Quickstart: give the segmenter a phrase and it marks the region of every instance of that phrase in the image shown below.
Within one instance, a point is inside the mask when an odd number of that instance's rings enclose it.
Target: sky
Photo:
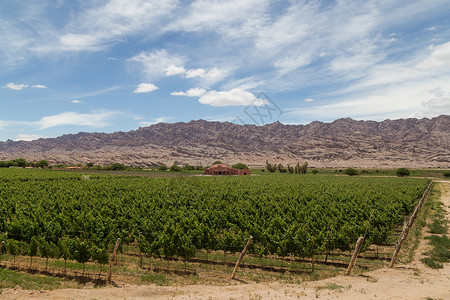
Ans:
[[[134,130],[160,122],[186,122],[199,119],[261,125],[279,121],[286,124],[306,124],[315,120],[329,122],[341,118],[381,121],[387,119],[435,117],[450,112],[450,0],[306,1],[229,0],[224,1],[82,0],[0,1],[0,140],[30,140],[81,132],[109,132]]]

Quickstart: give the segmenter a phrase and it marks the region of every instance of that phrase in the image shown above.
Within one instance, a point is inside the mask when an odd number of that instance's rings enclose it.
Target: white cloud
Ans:
[[[186,96],[191,97],[200,97],[205,94],[206,90],[202,88],[194,88],[186,91]]]
[[[69,51],[97,51],[101,49],[101,45],[99,40],[97,36],[90,35],[86,34],[78,34],[68,33],[62,36],[61,36],[59,40],[60,44],[60,50]]]
[[[96,112],[84,114],[75,112],[65,112],[55,115],[42,117],[40,121],[30,123],[38,126],[38,130],[43,130],[49,128],[68,125],[79,126],[102,127],[106,126],[108,123],[108,121],[112,116],[117,115],[117,112],[109,111],[99,111],[101,112]]]
[[[443,90],[450,77],[446,79],[434,80],[432,79],[421,82],[411,82],[367,90],[363,93],[345,94],[332,103],[307,107],[286,109],[288,117],[300,117],[303,121],[326,120],[330,121],[342,117],[351,117],[357,119],[367,119],[380,121],[387,118],[394,119],[409,117],[431,117],[450,112],[450,94],[449,90]],[[437,85],[436,89],[430,90],[429,85]]]
[[[206,73],[206,70],[202,68],[198,68],[200,69],[190,69],[185,72],[185,77],[187,78],[204,77]]]
[[[426,70],[444,67],[449,68],[450,68],[450,42],[448,42],[443,44],[435,46],[430,47],[432,51],[426,59],[417,65],[417,68]]]
[[[153,118],[153,120],[152,121],[148,121],[140,122],[140,126],[144,126],[144,127],[159,123],[163,122],[167,122],[169,120],[173,118],[171,117],[159,117],[157,118]]]
[[[430,98],[422,102],[423,110],[417,113],[417,117],[431,117],[443,114],[448,114],[450,111],[450,93],[448,89],[445,93],[442,87],[438,87],[429,91]]]
[[[31,86],[32,88],[36,88],[47,89],[47,86],[45,85],[39,84],[34,85]]]
[[[45,136],[34,134],[20,134],[16,137],[15,141],[29,141],[36,140],[42,138],[48,138]]]
[[[185,92],[173,92],[169,95],[179,96],[196,97],[200,97],[206,93],[206,90],[202,88],[193,88],[191,89],[190,89]]]
[[[166,70],[166,75],[169,76],[177,75],[181,75],[185,74],[187,70],[182,66],[178,67],[173,65],[170,65]]]
[[[244,90],[255,89],[265,84],[265,80],[258,79],[256,75],[253,76],[247,77],[246,77],[239,79],[233,79],[229,80],[224,84],[222,86],[223,89],[228,90],[234,88],[239,88]]]
[[[312,102],[315,100],[311,98],[308,98],[303,101],[308,102]]]
[[[70,20],[62,30],[55,29],[51,32],[47,32],[48,37],[46,41],[32,48],[32,50],[37,52],[70,51],[100,51],[118,42],[123,41],[124,37],[136,34],[147,29],[147,33],[147,36],[160,34],[160,30],[148,30],[150,28],[154,29],[162,25],[160,23],[165,21],[176,6],[177,0],[171,0],[161,1],[153,0],[108,0],[94,3],[90,5],[86,5],[87,8],[74,13],[70,16]]]
[[[174,67],[177,66],[182,66],[186,60],[182,57],[177,55],[171,55],[167,50],[163,49],[161,50],[155,50],[151,52],[142,52],[131,58],[127,60],[130,62],[137,62],[143,66],[143,70],[149,78],[151,78],[180,74],[181,70],[185,71],[183,67]]]
[[[91,113],[64,112],[59,114],[48,116],[43,116],[40,120],[36,121],[18,121],[10,120],[4,121],[0,120],[0,128],[14,127],[21,126],[28,126],[33,128],[36,130],[43,130],[54,127],[71,125],[74,126],[89,126],[94,128],[98,128],[106,126],[109,124],[109,120],[114,116],[119,114],[119,112],[102,110],[103,111],[95,111]]]
[[[15,90],[23,90],[21,89],[25,88],[30,86],[26,84],[17,84],[13,83],[9,83],[4,87],[9,88]]]
[[[160,89],[157,86],[151,83],[142,83],[137,86],[137,88],[132,92],[135,93],[146,93],[154,91]]]
[[[27,84],[21,84],[9,83],[4,87],[9,88],[15,90],[22,90],[22,89],[30,87],[35,88],[46,89],[47,87],[47,86],[40,84],[31,85],[31,86]]]
[[[79,104],[84,103],[80,100],[74,99],[76,100],[72,100],[71,103],[75,104]]]
[[[165,49],[160,50],[155,50],[151,52],[143,52],[129,59],[127,61],[138,63],[142,65],[144,73],[151,79],[160,78],[158,77],[179,75],[183,78],[192,79],[197,79],[206,86],[213,84],[222,80],[229,75],[230,70],[213,67],[209,69],[201,68],[194,68],[190,69],[185,67],[186,60],[183,56],[171,54]]]
[[[197,0],[192,2],[187,8],[183,9],[183,14],[180,14],[172,23],[168,25],[168,30],[172,30],[194,32],[217,31],[224,35],[232,36],[241,35],[246,35],[258,28],[260,23],[264,18],[265,11],[268,6],[269,1],[265,0],[252,0],[242,1],[238,0],[224,1]]]
[[[203,104],[214,106],[242,106],[253,105],[258,106],[265,105],[266,101],[258,98],[251,93],[241,89],[236,88],[228,91],[214,91],[216,90],[209,91],[200,97],[199,102]]]
[[[107,94],[113,91],[115,91],[121,88],[121,86],[112,86],[110,87],[98,90],[90,91],[80,94],[70,96],[72,97],[70,98],[76,98],[74,99],[81,98],[87,98],[102,95]]]

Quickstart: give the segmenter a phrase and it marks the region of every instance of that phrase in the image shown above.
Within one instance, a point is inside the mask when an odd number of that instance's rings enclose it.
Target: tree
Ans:
[[[40,168],[48,167],[48,161],[46,160],[40,160],[34,164],[35,167]]]
[[[298,162],[294,168],[294,173],[296,174],[300,174],[300,167],[301,169],[299,162]]]
[[[239,169],[248,169],[248,166],[246,164],[240,163],[236,163],[238,164],[232,165],[232,168]]]
[[[344,170],[343,173],[350,176],[354,176],[359,174],[359,173],[356,169],[352,168],[348,168]]]
[[[277,169],[278,169],[280,173],[284,173],[287,172],[287,171],[281,163],[279,165],[278,163]]]
[[[222,164],[222,162],[218,160],[214,162],[213,161],[212,165],[218,164]]]
[[[274,164],[269,163],[266,159],[266,168],[269,172],[273,173],[277,170],[277,166],[278,165]]]
[[[444,177],[450,177],[450,171],[444,171],[443,174]]]
[[[24,158],[20,158],[12,161],[13,162],[19,167],[25,167],[29,165],[29,164]]]
[[[177,172],[183,171],[182,170],[182,168],[175,164],[174,164],[170,167],[170,171]]]
[[[320,172],[318,171],[320,170],[315,169],[313,169],[312,172],[314,175]]]
[[[397,176],[402,177],[408,176],[410,175],[410,171],[408,169],[404,168],[398,168],[396,172]]]
[[[195,170],[195,167],[188,164],[187,164],[182,168],[185,170]]]
[[[122,164],[118,163],[115,163],[111,165],[110,168],[112,170],[116,171],[125,170],[126,168],[126,166]]]
[[[287,167],[287,168],[289,172],[289,173],[293,174],[295,170],[293,169],[296,169],[288,164]]]
[[[304,174],[308,173],[307,172],[308,163],[306,162],[301,166],[299,168],[299,173]]]
[[[156,168],[160,171],[165,171],[169,168],[165,165],[163,164],[157,167],[159,168]]]

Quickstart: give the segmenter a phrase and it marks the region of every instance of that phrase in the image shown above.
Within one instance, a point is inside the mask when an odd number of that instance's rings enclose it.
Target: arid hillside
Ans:
[[[117,162],[129,165],[148,166],[177,163],[182,164],[207,165],[217,159],[229,163],[244,162],[252,166],[264,165],[266,161],[286,164],[307,161],[310,166],[323,167],[398,167],[402,166],[415,167],[450,167],[450,115],[442,115],[436,118],[387,120],[382,122],[368,121],[358,121],[347,118],[337,120],[331,123],[315,122],[305,125],[287,125],[277,122],[263,126],[247,125],[239,125],[227,122],[212,122],[200,120],[183,123],[161,123],[127,132],[101,133],[82,133],[65,135],[55,138],[41,139],[29,142],[21,141],[12,141],[0,142],[0,161],[22,157],[28,160],[48,159],[51,164],[71,164],[92,162],[96,164],[105,165]]]

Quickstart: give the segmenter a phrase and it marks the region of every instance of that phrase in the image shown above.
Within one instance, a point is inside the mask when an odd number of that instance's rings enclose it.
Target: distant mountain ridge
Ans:
[[[387,120],[381,122],[369,121],[357,121],[349,118],[341,119],[328,123],[315,121],[306,125],[287,125],[277,122],[262,126],[233,124],[229,122],[213,122],[201,120],[173,123],[160,123],[128,132],[67,134],[56,138],[41,139],[33,141],[12,141],[0,142],[0,161],[22,157],[28,160],[48,159],[51,164],[72,164],[92,162],[96,164],[105,165],[117,162],[129,165],[148,166],[177,163],[182,164],[208,165],[217,159],[230,163],[243,162],[253,166],[264,165],[265,161],[286,164],[307,161],[311,166],[324,167],[450,167],[450,115],[443,115],[434,118]]]

